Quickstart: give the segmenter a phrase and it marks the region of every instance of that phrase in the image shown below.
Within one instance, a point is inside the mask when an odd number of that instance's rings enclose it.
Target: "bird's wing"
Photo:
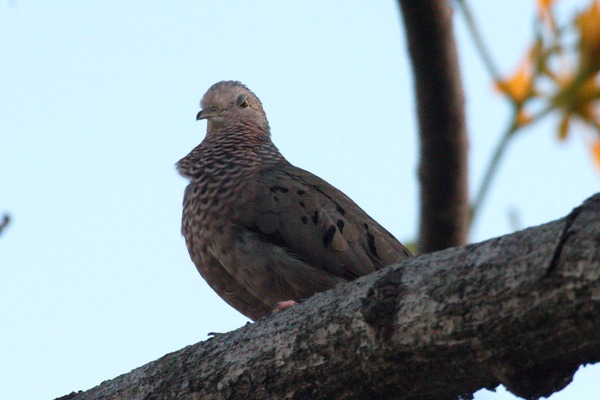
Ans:
[[[330,273],[346,280],[350,280],[411,256],[409,251],[395,238],[343,193],[315,175],[287,163],[277,168],[266,170],[260,176],[252,202],[246,210],[240,210],[247,215],[243,224],[248,228],[255,231],[263,240],[284,248],[313,267]]]

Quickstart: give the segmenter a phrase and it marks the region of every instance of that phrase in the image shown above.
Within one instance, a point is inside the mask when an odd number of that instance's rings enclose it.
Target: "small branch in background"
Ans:
[[[4,214],[2,218],[2,221],[0,221],[0,235],[1,235],[3,231],[9,224],[11,219],[9,214]]]
[[[508,129],[502,137],[501,140],[495,149],[492,157],[485,171],[484,177],[475,196],[475,200],[473,202],[470,210],[469,227],[472,227],[474,222],[480,211],[483,203],[486,198],[491,186],[491,183],[496,174],[499,164],[506,151],[508,144],[514,133],[514,125]]]
[[[483,38],[467,3],[466,0],[455,0],[463,14],[466,24],[467,29],[469,30],[477,51],[478,51],[481,58],[488,72],[496,82],[502,79],[497,67],[491,56],[489,51],[483,40]]]
[[[486,199],[492,181],[496,173],[500,161],[505,153],[508,144],[515,130],[514,124],[510,124],[512,125],[505,133],[502,137],[498,145],[495,149],[491,159],[485,171],[483,179],[476,193],[475,198],[470,208],[468,227],[471,228],[475,219],[478,215],[484,200]],[[479,54],[488,72],[496,83],[501,81],[501,76],[497,67],[491,56],[487,46],[485,44],[483,38],[466,0],[455,0],[463,15],[466,25],[474,42],[475,47]],[[511,119],[515,120],[516,115]]]

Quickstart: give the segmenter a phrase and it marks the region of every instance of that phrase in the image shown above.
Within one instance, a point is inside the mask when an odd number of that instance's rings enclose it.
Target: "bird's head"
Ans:
[[[201,110],[197,115],[196,120],[206,119],[208,122],[208,135],[212,132],[224,131],[228,132],[240,129],[254,131],[257,133],[269,134],[269,127],[267,119],[261,103],[257,96],[244,85],[237,81],[221,81],[210,87],[203,97],[201,103]]]

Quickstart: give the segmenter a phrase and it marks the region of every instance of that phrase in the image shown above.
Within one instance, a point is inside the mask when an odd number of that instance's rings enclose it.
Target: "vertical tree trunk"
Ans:
[[[452,26],[452,10],[447,0],[399,0],[404,22],[415,81],[420,137],[420,162],[419,169],[421,205],[419,243],[419,252],[429,252],[463,244],[467,241],[469,208],[467,174],[467,154],[468,142],[467,138],[462,85],[460,78],[457,51]]]

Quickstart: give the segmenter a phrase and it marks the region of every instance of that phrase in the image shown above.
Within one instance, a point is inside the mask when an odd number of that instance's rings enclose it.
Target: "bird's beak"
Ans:
[[[196,117],[196,120],[208,119],[209,118],[217,115],[218,111],[216,107],[211,107],[204,109],[199,112]]]

